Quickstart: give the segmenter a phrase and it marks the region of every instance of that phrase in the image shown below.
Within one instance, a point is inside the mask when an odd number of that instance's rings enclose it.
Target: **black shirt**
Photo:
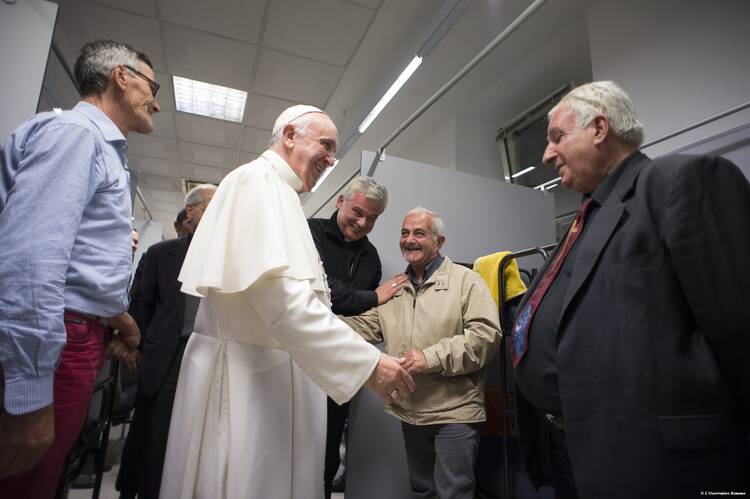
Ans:
[[[557,275],[545,294],[536,311],[529,330],[527,352],[517,367],[515,374],[518,385],[526,399],[533,405],[541,409],[561,411],[556,358],[558,325],[561,318],[563,303],[570,282],[570,278],[581,242],[586,236],[601,206],[610,195],[619,177],[637,153],[633,153],[624,160],[611,174],[604,178],[590,195],[592,202],[584,221],[583,230],[563,262]],[[526,295],[530,296],[534,289],[529,289]]]
[[[338,210],[328,219],[316,218],[308,219],[311,234],[323,264],[331,291],[332,309],[334,313],[348,316],[360,314],[378,305],[375,291],[381,279],[381,264],[377,251],[366,236],[356,241],[346,241],[336,221]]]

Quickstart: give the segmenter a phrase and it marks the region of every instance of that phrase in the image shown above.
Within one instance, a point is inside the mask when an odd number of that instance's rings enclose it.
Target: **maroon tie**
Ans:
[[[528,348],[528,336],[532,320],[539,305],[558,273],[564,260],[572,247],[582,232],[586,215],[593,198],[587,197],[581,206],[565,238],[559,251],[534,290],[531,296],[518,316],[514,325],[511,337],[511,352],[514,368],[521,361]]]

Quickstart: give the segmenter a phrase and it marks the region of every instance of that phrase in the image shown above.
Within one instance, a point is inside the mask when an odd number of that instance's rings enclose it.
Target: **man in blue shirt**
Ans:
[[[2,402],[0,413],[0,497],[52,497],[66,456],[80,431],[91,397],[95,377],[104,359],[104,323],[120,332],[107,346],[109,352],[121,358],[131,356],[141,337],[137,326],[127,312],[127,288],[131,267],[130,237],[132,213],[126,139],[129,132],[150,133],[153,129],[152,114],[159,111],[152,65],[149,58],[126,44],[110,41],[97,41],[84,45],[73,69],[83,99],[71,111],[40,113],[13,131],[0,150],[0,245],[4,252],[0,264],[0,351]]]

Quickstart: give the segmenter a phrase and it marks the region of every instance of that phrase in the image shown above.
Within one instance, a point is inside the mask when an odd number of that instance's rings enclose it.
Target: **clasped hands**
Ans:
[[[415,389],[416,385],[411,375],[427,369],[427,362],[423,353],[419,350],[410,350],[401,358],[396,358],[382,353],[378,363],[366,384],[381,397],[386,405],[397,403],[409,398]]]

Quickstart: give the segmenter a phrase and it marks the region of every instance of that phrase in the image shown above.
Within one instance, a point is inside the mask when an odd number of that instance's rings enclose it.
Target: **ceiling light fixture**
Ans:
[[[409,64],[403,71],[362,122],[358,128],[359,133],[364,133],[369,126],[377,117],[385,107],[417,69],[423,61],[422,57],[416,55]]]
[[[240,123],[242,122],[247,98],[247,92],[209,83],[199,81],[173,75],[173,80],[176,110],[189,113]]]
[[[510,176],[513,178],[516,178],[521,176],[525,174],[526,173],[533,171],[536,167],[535,166],[531,166],[527,168],[516,173]]]

